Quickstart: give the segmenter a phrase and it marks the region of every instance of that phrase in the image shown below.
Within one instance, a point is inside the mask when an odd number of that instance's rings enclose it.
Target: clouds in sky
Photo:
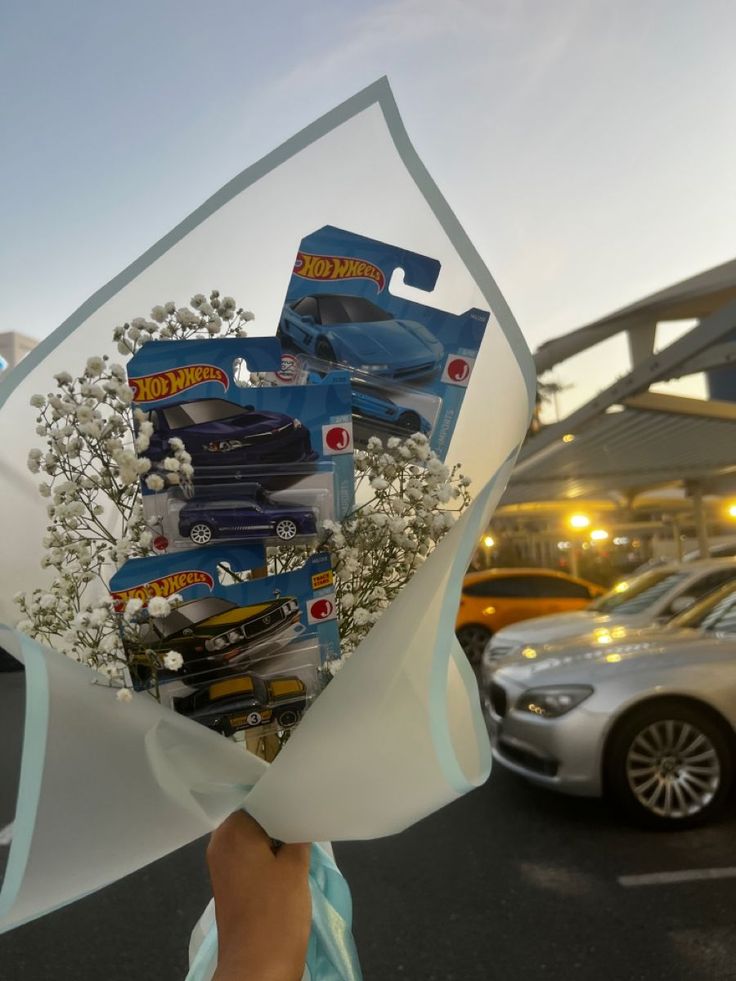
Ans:
[[[736,141],[732,121],[736,82],[731,40],[736,28],[736,8],[725,0],[702,0],[698,4],[629,0],[607,5],[596,0],[363,0],[286,0],[268,5],[240,0],[174,0],[60,4],[47,0],[6,0],[1,28],[2,128],[6,150],[0,158],[0,267],[3,280],[0,330],[19,329],[42,337],[91,293],[242,168],[377,76],[387,73],[416,147],[488,263],[532,345],[736,254],[736,202],[731,186],[736,166]]]

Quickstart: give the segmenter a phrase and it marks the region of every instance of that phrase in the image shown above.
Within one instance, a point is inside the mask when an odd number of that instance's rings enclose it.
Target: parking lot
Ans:
[[[487,785],[393,839],[337,845],[337,857],[352,887],[355,907],[355,929],[366,981],[482,981],[533,976],[554,979],[679,979],[736,977],[736,925],[734,918],[736,804],[718,826],[674,834],[654,834],[623,826],[602,802],[564,798],[535,788],[496,767]],[[203,841],[70,907],[0,938],[0,977],[9,981],[55,981],[68,977],[80,981],[140,981],[141,977],[175,981],[185,976],[188,933],[208,897]]]

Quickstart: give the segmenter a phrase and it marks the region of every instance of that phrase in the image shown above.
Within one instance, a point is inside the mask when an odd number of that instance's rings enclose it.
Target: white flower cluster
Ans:
[[[333,673],[354,650],[393,599],[446,533],[469,502],[469,479],[456,467],[451,469],[440,461],[422,434],[416,434],[405,439],[389,438],[385,445],[376,436],[370,439],[366,450],[355,452],[356,498],[370,497],[342,522],[324,522],[324,547],[330,551],[335,574],[342,657],[330,666]],[[282,548],[272,555],[271,565],[276,572],[300,564],[305,555],[297,549]]]
[[[126,355],[133,354],[142,345],[151,340],[191,339],[201,337],[228,336],[247,336],[246,324],[254,319],[253,313],[238,307],[236,301],[230,296],[221,297],[219,291],[213,290],[208,298],[203,294],[197,294],[191,298],[189,306],[178,307],[174,301],[152,307],[150,319],[138,318],[115,328],[113,335],[120,353]]]
[[[126,559],[152,553],[154,532],[144,521],[140,500],[140,479],[154,492],[178,484],[186,494],[193,474],[190,457],[180,439],[169,440],[169,456],[154,465],[136,455],[147,450],[154,429],[145,412],[132,412],[132,396],[123,366],[103,357],[89,357],[80,376],[58,372],[55,392],[31,397],[42,447],[29,451],[28,468],[43,477],[38,490],[46,500],[49,522],[43,542],[45,550],[42,564],[49,574],[49,585],[15,597],[24,617],[18,628],[93,666],[119,688],[118,697],[124,702],[133,698],[126,682],[126,658],[133,657],[156,677],[158,669],[177,670],[181,667],[181,655],[174,651],[162,653],[146,646],[148,619],[166,616],[180,598],[151,598],[145,610],[141,600],[130,600],[121,614],[115,613],[106,587],[111,575]],[[348,657],[469,502],[468,479],[456,468],[451,470],[436,457],[423,434],[403,438],[371,439],[366,450],[355,453],[357,509],[341,523],[325,522],[320,547],[330,552],[334,566],[343,658]],[[242,335],[253,315],[237,307],[234,300],[213,290],[208,298],[198,293],[185,308],[172,303],[154,307],[149,320],[138,318],[115,329],[114,338],[122,354],[131,354],[149,340]],[[309,553],[305,546],[283,546],[270,552],[271,571],[279,572],[301,565]],[[252,377],[250,384],[263,384],[265,379]]]
[[[31,396],[31,406],[37,411],[36,431],[44,447],[30,449],[27,462],[30,472],[43,476],[38,491],[47,501],[48,525],[43,540],[45,552],[41,561],[49,576],[48,586],[15,597],[23,617],[18,628],[92,666],[117,685],[123,684],[125,663],[120,620],[113,611],[106,586],[112,574],[128,558],[151,554],[154,534],[144,521],[140,501],[140,479],[154,490],[177,484],[186,491],[193,474],[190,457],[180,439],[169,440],[169,455],[152,469],[150,461],[135,454],[146,450],[154,427],[144,413],[132,411],[132,391],[127,384],[125,368],[106,357],[90,356],[77,378],[65,370],[55,375],[55,391]],[[235,300],[213,291],[208,299],[200,293],[191,299],[191,309],[170,303],[153,308],[150,321],[138,318],[113,331],[120,353],[131,354],[146,340],[222,336],[242,336],[253,315],[237,307]],[[165,666],[176,671],[172,655]]]

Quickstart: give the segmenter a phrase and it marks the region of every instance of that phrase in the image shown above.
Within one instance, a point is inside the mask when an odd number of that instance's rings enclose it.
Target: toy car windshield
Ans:
[[[216,399],[209,399],[172,406],[156,410],[164,417],[166,425],[169,429],[177,429],[240,416],[247,412],[249,416],[249,422],[255,424],[267,420],[261,413],[256,413],[251,406],[238,406],[224,400]]]
[[[384,321],[392,321],[394,318],[392,314],[366,299],[357,296],[324,294],[316,298],[319,314],[315,321],[324,325],[334,325],[348,323],[370,323]]]
[[[164,618],[157,619],[154,628],[157,635],[160,639],[166,639],[209,618],[223,614],[237,608],[237,604],[218,597],[206,597],[188,602],[175,609]]]

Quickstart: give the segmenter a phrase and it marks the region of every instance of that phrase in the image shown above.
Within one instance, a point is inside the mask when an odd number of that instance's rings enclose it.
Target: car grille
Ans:
[[[505,690],[498,684],[493,682],[490,687],[490,698],[493,711],[498,717],[503,718],[507,710],[507,699]]]
[[[547,776],[556,776],[560,764],[554,759],[541,757],[502,738],[498,747],[503,756],[511,762],[519,765],[528,770]]]
[[[281,607],[263,614],[244,625],[243,630],[245,638],[249,640],[254,639],[267,633],[282,624],[286,618],[284,608]]]

